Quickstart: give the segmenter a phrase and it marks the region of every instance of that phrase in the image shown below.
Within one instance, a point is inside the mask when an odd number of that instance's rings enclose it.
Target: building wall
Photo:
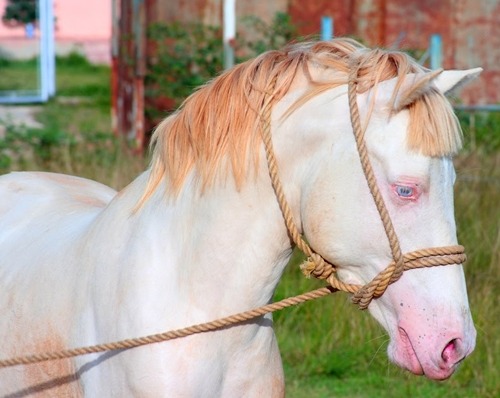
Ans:
[[[469,101],[473,103],[500,103],[500,0],[463,0],[456,3],[462,6],[456,11],[456,20],[452,34],[452,54],[450,54],[450,64],[457,69],[482,66],[484,70],[478,83],[466,91]]]
[[[101,63],[110,63],[111,21],[111,0],[53,0],[55,20],[55,28],[56,50],[58,54],[64,54],[74,50],[86,55],[91,61]],[[9,27],[0,21],[0,52],[5,55],[17,58],[29,58],[37,55],[39,51],[37,38],[38,34],[32,39],[26,38],[24,27]],[[0,15],[3,15],[8,0],[0,0]]]
[[[222,8],[223,0],[145,0],[150,3],[149,10],[152,20],[165,22],[182,21],[190,22],[199,21],[209,25],[222,25]],[[249,15],[257,15],[262,19],[267,22],[271,21],[277,11],[281,11],[286,12],[289,0],[274,0],[270,1],[258,0],[236,0],[236,13],[239,18]]]
[[[428,48],[431,34],[441,34],[443,42],[443,67],[450,69],[465,69],[480,66],[485,69],[480,78],[466,87],[461,92],[460,98],[466,104],[500,103],[500,0],[407,0],[403,2],[396,0],[317,0],[313,2],[306,2],[299,0],[289,0],[289,11],[304,35],[318,34],[319,30],[319,22],[322,15],[333,16],[336,36],[350,35],[360,39],[369,46],[380,46],[423,51]]]
[[[56,39],[67,40],[86,40],[90,41],[97,40],[110,40],[111,36],[111,0],[54,0],[54,11],[56,18]]]

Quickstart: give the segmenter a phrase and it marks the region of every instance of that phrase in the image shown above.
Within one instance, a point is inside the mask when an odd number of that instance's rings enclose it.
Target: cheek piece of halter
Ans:
[[[383,295],[389,285],[397,281],[404,271],[415,268],[460,264],[466,261],[464,246],[457,245],[424,249],[402,254],[399,241],[392,222],[378,187],[376,179],[368,156],[357,103],[357,79],[359,66],[351,68],[348,83],[348,97],[351,122],[362,167],[368,186],[381,219],[390,245],[392,262],[369,282],[363,286],[354,284],[344,283],[336,277],[336,267],[313,250],[302,237],[294,221],[292,212],[284,195],[284,191],[280,180],[271,137],[271,119],[272,103],[277,76],[271,81],[269,93],[262,114],[262,124],[261,133],[264,144],[271,181],[290,236],[298,248],[306,255],[307,259],[301,266],[302,272],[308,277],[313,276],[319,279],[326,280],[330,286],[337,290],[353,293],[352,301],[362,309],[366,309],[372,300]]]

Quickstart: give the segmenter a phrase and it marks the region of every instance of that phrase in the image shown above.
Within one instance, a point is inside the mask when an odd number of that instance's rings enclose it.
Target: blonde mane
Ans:
[[[217,179],[227,177],[230,171],[238,188],[248,177],[252,164],[257,167],[259,146],[261,142],[259,128],[261,113],[267,100],[273,104],[283,98],[297,75],[302,74],[309,82],[308,91],[290,108],[292,112],[309,99],[324,91],[346,83],[349,72],[353,67],[358,68],[358,90],[361,94],[381,82],[395,77],[399,78],[394,98],[407,73],[429,72],[403,52],[375,49],[371,50],[351,39],[336,39],[328,42],[321,42],[292,44],[279,51],[269,51],[226,72],[200,88],[185,101],[178,111],[161,122],[156,129],[152,141],[154,149],[149,180],[141,203],[148,199],[163,180],[167,182],[169,195],[175,196],[181,189],[189,174],[193,172],[194,181],[202,192],[214,184]],[[409,149],[418,151],[428,156],[441,156],[455,153],[461,147],[461,130],[450,104],[438,90],[430,89],[408,106],[410,117],[408,140]],[[331,69],[336,72],[333,79],[318,81],[312,79],[311,68]],[[269,92],[270,81],[276,81],[273,92]]]

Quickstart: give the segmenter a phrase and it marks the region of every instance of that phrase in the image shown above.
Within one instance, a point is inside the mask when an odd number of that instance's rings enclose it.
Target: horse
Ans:
[[[83,346],[158,333],[208,321],[270,303],[294,247],[271,182],[262,135],[266,110],[279,176],[295,224],[314,252],[335,266],[336,274],[342,282],[365,285],[393,260],[385,230],[363,173],[349,115],[348,86],[354,70],[356,84],[354,93],[369,161],[403,252],[457,244],[453,204],[454,169],[451,157],[462,148],[461,129],[446,94],[478,75],[482,69],[430,71],[402,52],[368,48],[353,40],[345,39],[290,44],[282,49],[267,52],[226,71],[194,92],[175,113],[164,119],[154,131],[151,166],[120,192],[92,181],[72,176],[40,172],[14,172],[0,177],[0,335],[2,358]],[[42,393],[52,396],[93,397],[187,397],[284,396],[284,373],[270,314],[219,330],[136,348],[0,369],[0,392],[10,398]],[[476,333],[469,307],[462,263],[407,271],[368,304],[368,310],[389,334],[388,356],[395,364],[413,373],[440,380],[450,377],[460,362],[474,350]]]

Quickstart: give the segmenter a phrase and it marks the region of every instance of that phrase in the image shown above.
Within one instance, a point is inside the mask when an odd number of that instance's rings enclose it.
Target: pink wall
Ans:
[[[61,40],[107,40],[111,38],[111,0],[54,0],[54,14],[56,18],[56,39]],[[12,28],[6,26],[0,21],[0,40],[3,38],[24,37],[24,30],[22,27]],[[7,0],[0,0],[0,14],[3,15]]]
[[[56,52],[61,55],[73,51],[82,52],[91,62],[102,63],[109,63],[111,58],[110,51],[112,17],[111,12],[112,0],[53,0],[54,7],[55,25]],[[24,27],[8,27],[0,20],[0,53],[15,58],[30,58],[38,54],[38,40],[26,39]],[[3,15],[7,0],[0,0],[0,15]]]
[[[54,11],[56,18],[56,39],[99,40],[109,40],[111,37],[111,25],[112,21],[111,10],[111,0],[54,0]]]

